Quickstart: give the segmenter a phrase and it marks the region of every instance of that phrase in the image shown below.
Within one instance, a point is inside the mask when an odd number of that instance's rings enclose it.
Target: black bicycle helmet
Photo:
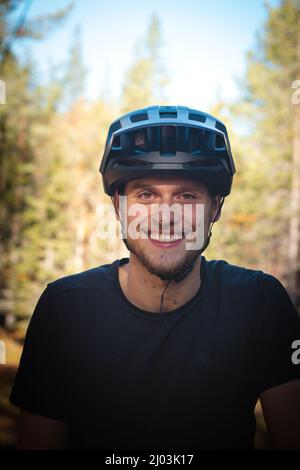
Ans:
[[[203,112],[183,106],[161,106],[155,105],[133,111],[125,114],[114,121],[110,126],[99,171],[102,175],[104,190],[106,194],[113,196],[118,185],[132,179],[164,175],[193,177],[206,182],[214,192],[224,197],[230,194],[235,167],[230,147],[230,143],[225,125],[213,116]]]

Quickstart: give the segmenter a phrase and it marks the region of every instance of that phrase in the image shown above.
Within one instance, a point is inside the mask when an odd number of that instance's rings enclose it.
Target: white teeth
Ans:
[[[159,240],[157,241],[164,242],[171,242],[183,238],[178,235],[175,234],[170,236],[171,235],[167,235],[161,234],[162,235],[156,234],[151,234],[150,237],[152,239]]]
[[[183,238],[183,235],[175,234],[171,235],[155,233],[152,233],[140,232],[148,238],[162,242],[169,242],[176,241]]]

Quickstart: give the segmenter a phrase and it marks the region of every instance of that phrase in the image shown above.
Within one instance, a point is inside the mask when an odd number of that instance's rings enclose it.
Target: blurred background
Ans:
[[[211,244],[205,253],[206,259],[224,259],[231,263],[265,271],[278,277],[288,290],[296,306],[300,308],[300,272],[299,265],[300,229],[300,0],[251,0],[173,0],[142,2],[135,0],[85,0],[45,2],[41,0],[0,0],[0,362],[6,362],[0,366],[0,448],[15,448],[18,410],[8,403],[8,396],[19,360],[27,326],[37,300],[47,283],[59,277],[110,262],[128,254],[121,240],[100,240],[97,236],[97,209],[101,203],[111,201],[103,192],[99,168],[108,126],[119,115],[135,108],[156,104],[185,105],[214,114],[228,125],[237,170],[231,195],[225,201],[220,222],[214,225]],[[256,411],[257,421],[256,448],[265,448],[270,446],[259,404]]]

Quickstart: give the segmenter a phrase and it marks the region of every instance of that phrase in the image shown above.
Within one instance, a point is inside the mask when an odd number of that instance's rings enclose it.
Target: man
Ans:
[[[213,116],[181,106],[152,106],[120,116],[110,127],[100,168],[105,192],[112,198],[117,216],[123,228],[124,241],[130,252],[130,257],[50,282],[39,299],[28,329],[20,364],[10,400],[22,409],[18,448],[179,449],[253,449],[255,426],[254,407],[260,397],[269,432],[275,446],[281,448],[300,448],[300,368],[297,351],[300,338],[300,319],[283,285],[270,274],[229,264],[225,261],[207,261],[202,254],[208,245],[213,223],[219,219],[224,198],[230,194],[235,167],[225,126]],[[162,207],[175,207],[167,221]],[[120,203],[126,198],[127,209]]]

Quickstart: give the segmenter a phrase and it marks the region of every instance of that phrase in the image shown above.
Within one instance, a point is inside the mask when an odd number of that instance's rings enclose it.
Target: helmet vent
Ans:
[[[175,126],[164,126],[160,128],[161,132],[161,138],[160,136],[161,144],[161,155],[166,155],[164,156],[172,155],[176,155],[176,130]]]
[[[114,137],[112,145],[112,150],[117,150],[121,148],[120,137],[121,136],[118,136]]]
[[[177,117],[177,112],[161,112],[160,110],[159,114],[161,119],[172,118],[176,119]]]
[[[224,149],[225,147],[224,139],[222,135],[217,135],[216,138],[216,148],[220,149]]]
[[[206,116],[203,115],[199,113],[189,113],[189,119],[192,120],[200,122],[205,122],[206,120]]]
[[[193,128],[190,129],[189,142],[189,152],[194,152],[198,150],[201,150],[203,145],[203,132],[200,131],[200,130]]]
[[[226,134],[226,128],[222,123],[217,121],[215,125],[216,128],[220,130]]]
[[[146,149],[146,141],[145,130],[143,129],[134,133],[134,146],[138,148],[142,148]]]
[[[149,118],[147,113],[138,113],[140,114],[135,114],[130,117],[132,118],[130,118],[133,123],[141,121],[148,120]]]
[[[117,131],[118,130],[122,127],[120,121],[118,121],[114,122],[111,126],[110,131],[111,135],[112,133]]]

